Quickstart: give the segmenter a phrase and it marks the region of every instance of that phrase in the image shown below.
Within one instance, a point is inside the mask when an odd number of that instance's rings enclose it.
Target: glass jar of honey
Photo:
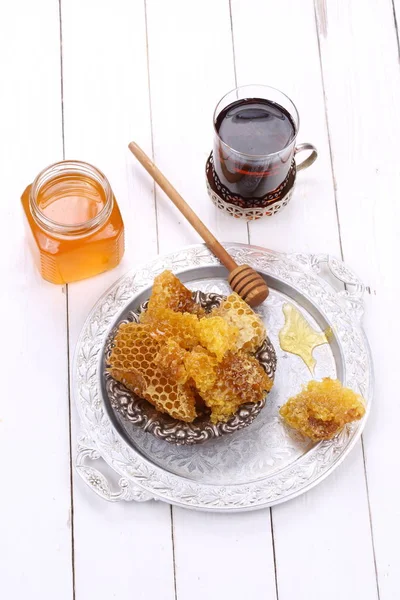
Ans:
[[[36,262],[43,278],[53,283],[62,284],[87,278],[113,268],[119,264],[124,252],[124,227],[119,208],[108,181],[101,171],[89,164],[78,161],[63,161],[45,168],[26,189],[21,198],[28,225],[28,233]]]

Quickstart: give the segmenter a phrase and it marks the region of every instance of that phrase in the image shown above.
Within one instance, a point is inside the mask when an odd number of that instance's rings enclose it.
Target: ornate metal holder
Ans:
[[[232,194],[227,187],[222,184],[214,168],[213,157],[212,151],[206,163],[206,174],[207,190],[210,197],[214,204],[220,209],[237,218],[244,218],[248,220],[256,220],[264,216],[271,216],[275,214],[287,205],[291,198],[293,191],[296,178],[296,164],[294,160],[287,176],[283,182],[274,190],[261,198],[245,198],[237,194]]]
[[[151,404],[135,395],[104,371],[105,386],[109,407],[120,414],[134,425],[162,440],[180,445],[191,445],[205,442],[227,434],[236,432],[251,424],[266,404],[266,396],[261,402],[243,404],[233,416],[226,422],[214,424],[209,420],[208,414],[204,414],[196,419],[193,423],[186,423],[175,419],[156,410]],[[275,376],[277,359],[275,351],[268,337],[255,355],[269,376],[273,380]],[[123,322],[138,322],[140,313],[147,308],[147,302],[143,302],[137,312],[131,310],[127,319],[121,320],[113,330],[107,341],[105,349],[105,367],[107,364],[107,359],[111,351],[114,336],[119,325]],[[213,293],[203,293],[199,291],[194,293],[195,300],[208,312],[214,307],[220,304],[224,296]]]

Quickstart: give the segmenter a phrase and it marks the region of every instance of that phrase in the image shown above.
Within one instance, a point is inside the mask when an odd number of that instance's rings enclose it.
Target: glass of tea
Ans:
[[[299,127],[299,114],[294,104],[285,94],[271,87],[260,85],[248,85],[234,89],[221,99],[214,112],[214,146],[206,164],[207,184],[210,197],[218,207],[237,217],[256,219],[262,216],[274,214],[288,203],[292,194],[296,177],[296,172],[309,166],[316,160],[317,149],[312,144],[303,144],[296,146],[296,139]],[[295,155],[304,149],[311,152],[304,161],[296,165]]]

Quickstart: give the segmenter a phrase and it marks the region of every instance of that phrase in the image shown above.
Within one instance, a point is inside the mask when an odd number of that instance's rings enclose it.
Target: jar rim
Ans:
[[[75,160],[64,160],[52,164],[43,169],[36,177],[31,186],[29,200],[32,216],[39,225],[54,235],[80,237],[91,234],[103,224],[111,214],[113,203],[113,194],[108,180],[104,174],[97,168],[90,164],[83,161]],[[105,202],[103,207],[98,214],[88,220],[75,224],[64,224],[54,220],[45,215],[37,202],[37,198],[39,191],[43,185],[60,174],[68,174],[84,174],[92,179],[101,185],[105,194]]]

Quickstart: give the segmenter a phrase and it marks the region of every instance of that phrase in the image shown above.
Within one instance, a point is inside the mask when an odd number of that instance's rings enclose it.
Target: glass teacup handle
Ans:
[[[315,146],[309,143],[303,143],[295,147],[294,155],[296,156],[300,151],[311,151],[310,155],[298,164],[296,162],[296,167],[297,171],[307,168],[312,165],[315,161],[318,155],[317,150]]]

